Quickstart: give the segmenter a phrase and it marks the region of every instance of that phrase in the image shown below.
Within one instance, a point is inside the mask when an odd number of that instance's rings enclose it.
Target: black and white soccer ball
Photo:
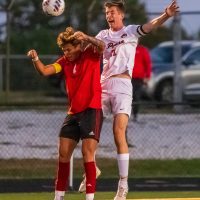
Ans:
[[[65,1],[63,0],[43,0],[42,4],[42,8],[45,14],[47,14],[53,16],[58,16],[62,14],[64,12],[65,8]]]

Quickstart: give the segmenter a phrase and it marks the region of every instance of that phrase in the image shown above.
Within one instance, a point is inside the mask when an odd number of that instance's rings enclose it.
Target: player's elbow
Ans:
[[[152,30],[157,28],[156,22],[155,24],[152,20],[151,22],[147,23],[142,26],[144,32],[146,33],[150,33]]]
[[[44,69],[42,70],[37,69],[39,70],[37,70],[41,76],[45,76],[46,77],[50,75],[48,71]]]
[[[46,77],[50,75],[49,74],[45,72],[44,71],[42,75]]]

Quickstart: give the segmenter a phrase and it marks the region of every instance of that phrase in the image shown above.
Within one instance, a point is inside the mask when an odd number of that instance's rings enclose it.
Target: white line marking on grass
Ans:
[[[200,200],[200,198],[158,198],[154,199],[156,198],[153,198],[149,199],[126,199],[129,200]]]

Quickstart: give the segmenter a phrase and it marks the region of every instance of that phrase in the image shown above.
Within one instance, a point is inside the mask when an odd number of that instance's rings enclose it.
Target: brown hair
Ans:
[[[108,7],[109,8],[113,6],[119,7],[118,8],[121,12],[125,13],[125,0],[106,0],[104,3],[104,7]]]
[[[67,27],[65,31],[60,33],[57,38],[57,45],[61,48],[63,48],[63,46],[69,43],[70,43],[74,46],[75,46],[81,42],[74,37],[73,36],[75,32],[73,28],[71,27]]]

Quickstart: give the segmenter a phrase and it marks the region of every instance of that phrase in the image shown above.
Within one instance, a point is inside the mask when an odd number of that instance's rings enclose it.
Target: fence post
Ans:
[[[3,57],[0,57],[0,94],[3,93]]]
[[[180,42],[181,40],[181,20],[180,15],[176,15],[174,18],[174,37],[173,35],[174,41],[174,53],[173,51],[174,59],[174,81],[173,79],[174,85],[173,83],[174,90],[173,94],[174,98],[174,102],[182,102],[182,90],[183,92],[182,84],[182,80],[181,73],[182,69],[181,62],[181,51],[182,51]],[[182,112],[184,106],[175,104],[174,106],[174,110],[179,113]]]
[[[70,170],[69,183],[69,189],[72,190],[73,190],[73,159],[74,155],[73,157],[74,154],[72,154],[70,161]]]

